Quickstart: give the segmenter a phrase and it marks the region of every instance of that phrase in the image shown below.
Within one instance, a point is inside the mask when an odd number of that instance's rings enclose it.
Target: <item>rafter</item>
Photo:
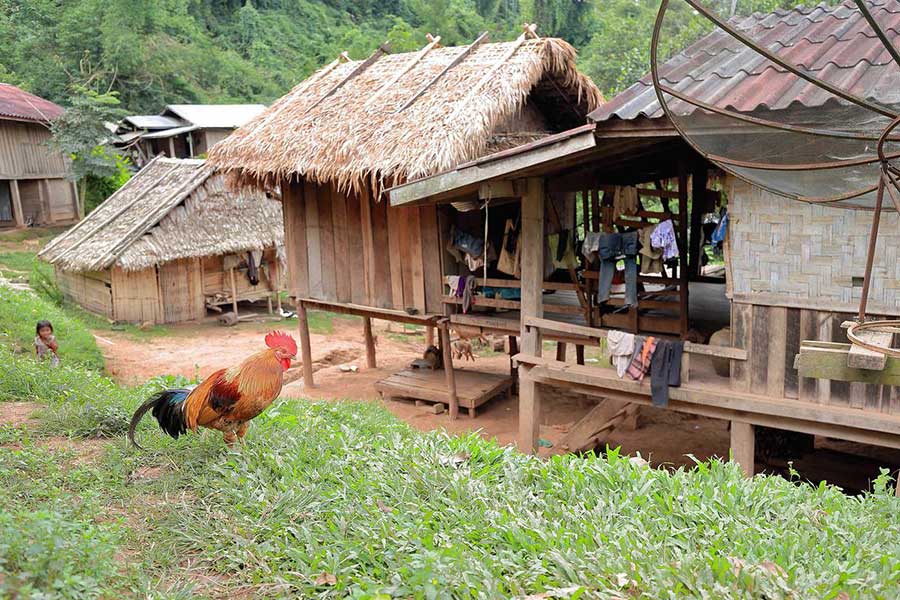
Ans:
[[[430,33],[426,35],[429,43],[418,52],[402,69],[380,88],[365,102],[365,106],[372,104],[386,91],[396,85],[402,77],[418,64],[432,49],[440,47],[441,36],[432,36]]]

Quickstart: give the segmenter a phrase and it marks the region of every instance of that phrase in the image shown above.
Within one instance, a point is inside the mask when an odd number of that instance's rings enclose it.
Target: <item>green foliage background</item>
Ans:
[[[536,22],[541,35],[563,37],[579,48],[581,65],[608,96],[618,92],[648,71],[649,41],[659,0],[67,0],[0,0],[0,79],[67,106],[73,81],[101,92],[116,91],[127,111],[157,113],[166,103],[270,102],[345,49],[355,58],[367,56],[381,41],[389,40],[395,53],[422,47],[427,32],[442,35],[444,45],[465,44],[487,29],[494,40],[511,39],[520,33],[523,21]],[[710,27],[681,1],[672,2],[671,30],[665,32],[664,49],[679,48]],[[737,0],[738,15],[797,5],[792,0]],[[706,0],[706,4],[728,16],[733,0]]]

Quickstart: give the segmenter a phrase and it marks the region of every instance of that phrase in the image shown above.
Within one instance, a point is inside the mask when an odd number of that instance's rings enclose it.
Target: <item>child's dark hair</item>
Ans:
[[[36,325],[36,334],[40,336],[40,330],[44,328],[49,328],[53,333],[53,328],[52,323],[48,320],[39,320]]]

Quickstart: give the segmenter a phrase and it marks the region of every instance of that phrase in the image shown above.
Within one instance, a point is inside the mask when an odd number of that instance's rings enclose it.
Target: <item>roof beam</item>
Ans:
[[[39,254],[44,254],[50,251],[58,245],[62,241],[70,238],[88,224],[88,219],[83,219],[64,233],[50,241],[41,251]],[[125,193],[124,190],[127,186],[127,183],[117,190],[108,198],[104,202],[111,200],[121,194]],[[157,161],[162,159],[162,155],[157,155],[148,162],[143,168],[147,168]],[[89,234],[92,235],[93,231]]]
[[[364,106],[370,105],[386,91],[396,85],[399,80],[422,60],[431,50],[440,46],[441,36],[433,36],[429,33],[427,36],[429,43],[416,54],[401,70],[379,89],[365,102]]]
[[[489,37],[489,33],[485,30],[475,40],[438,74],[423,86],[406,102],[395,112],[400,113],[410,106],[430,88],[453,68],[460,63]]]
[[[382,56],[390,53],[390,46],[389,42],[385,41],[364,61],[358,65],[343,79],[335,85],[325,94],[305,110],[304,114],[308,113],[322,102],[328,98],[378,60]]]
[[[509,61],[519,48],[529,39],[540,39],[536,32],[536,24],[529,24],[525,23],[523,26],[523,32],[515,41],[512,47],[499,59],[491,67],[478,81],[474,86],[470,88],[462,102],[458,104],[456,109],[452,115],[451,120],[456,117],[488,81],[492,79],[500,68]]]
[[[341,64],[351,61],[348,54],[345,50],[339,54],[337,58],[314,74],[311,77],[297,85],[288,95],[281,100],[277,107],[268,114],[263,120],[247,132],[252,133],[265,126],[280,114],[286,107],[291,105],[312,83],[321,79],[328,75]]]
[[[390,206],[402,206],[437,202],[442,199],[458,196],[463,188],[474,187],[493,179],[513,177],[522,170],[540,165],[592,149],[596,144],[592,127],[586,129],[577,135],[562,139],[556,142],[538,146],[527,152],[522,152],[486,162],[482,162],[398,186],[389,190]]]

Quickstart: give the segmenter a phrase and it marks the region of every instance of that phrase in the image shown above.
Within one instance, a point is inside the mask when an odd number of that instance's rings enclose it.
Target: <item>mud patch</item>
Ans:
[[[33,425],[36,421],[32,415],[37,409],[42,408],[42,405],[34,402],[0,402],[0,425],[10,425],[16,427],[23,427]]]
[[[74,454],[67,460],[67,464],[71,466],[81,466],[98,463],[110,441],[102,439],[89,439],[58,437],[52,437],[40,440],[39,443],[44,448],[57,451],[61,451]]]

